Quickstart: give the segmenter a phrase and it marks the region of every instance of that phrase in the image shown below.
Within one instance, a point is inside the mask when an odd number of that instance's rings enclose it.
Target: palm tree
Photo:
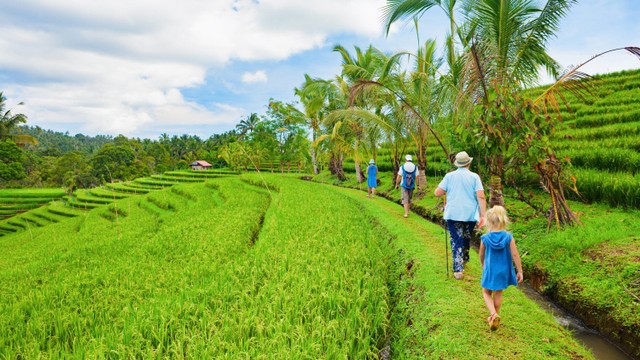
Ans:
[[[419,167],[426,170],[428,165],[426,155],[427,145],[431,135],[443,150],[444,154],[448,159],[449,152],[432,125],[445,113],[446,103],[440,83],[437,76],[442,60],[436,56],[436,42],[429,39],[415,54],[404,52],[397,53],[387,59],[382,71],[376,78],[370,80],[360,79],[351,88],[351,94],[352,98],[378,99],[382,102],[376,107],[386,109],[387,129],[394,132],[399,136],[388,134],[399,139],[407,138],[412,141],[417,152],[416,161]],[[412,71],[400,71],[399,62],[401,58],[407,55],[414,59]],[[400,166],[400,158],[396,155],[391,159],[396,169]],[[419,176],[419,181],[424,184],[426,180],[426,173]],[[395,149],[405,148],[405,143],[396,145]]]
[[[317,146],[314,146],[321,132],[321,125],[327,111],[326,111],[332,92],[336,90],[336,87],[332,85],[330,81],[319,79],[314,79],[305,73],[305,81],[300,88],[295,88],[295,95],[298,96],[304,108],[304,113],[306,125],[311,129],[311,140],[312,144],[311,151],[311,158],[314,175],[319,173],[317,161],[318,150]]]
[[[27,144],[36,144],[39,142],[34,137],[24,134],[15,134],[14,132],[18,125],[26,123],[27,119],[26,115],[22,114],[12,114],[10,109],[5,111],[6,103],[5,105],[6,98],[1,91],[0,93],[0,140],[10,140],[20,146],[23,146]],[[22,106],[22,103],[18,104]]]
[[[538,71],[542,66],[552,75],[557,76],[560,67],[546,52],[546,44],[556,33],[560,21],[576,0],[547,0],[540,9],[530,0],[463,0],[460,8],[468,20],[462,27],[457,26],[453,17],[454,1],[420,0],[388,0],[385,12],[388,27],[394,21],[404,17],[420,15],[432,8],[440,7],[450,19],[452,29],[466,29],[468,34],[459,37],[471,41],[467,43],[461,42],[465,65],[458,78],[458,98],[456,104],[464,107],[469,111],[462,115],[456,132],[462,140],[480,139],[491,178],[490,183],[491,192],[490,204],[502,204],[502,180],[507,164],[516,165],[517,161],[509,162],[531,146],[531,140],[526,139],[524,133],[513,124],[520,119],[517,126],[527,126],[523,119],[527,116],[535,116],[536,109],[523,102],[513,101],[515,93],[525,86],[535,84],[538,77]],[[527,128],[535,132],[540,129]],[[538,125],[545,126],[543,121]]]
[[[259,116],[255,113],[251,113],[250,116],[245,119],[241,120],[239,124],[236,125],[236,129],[240,132],[240,137],[244,137],[248,132],[250,134],[255,128],[255,127],[260,120]]]
[[[367,50],[363,52],[359,47],[355,47],[355,55],[350,54],[344,47],[337,45],[333,49],[342,56],[342,77],[345,83],[348,87],[352,87],[362,81],[369,81],[379,77],[388,61],[387,56],[381,51],[371,46]],[[364,181],[364,176],[360,165],[361,161],[360,147],[364,139],[364,135],[368,132],[367,127],[378,125],[374,122],[367,122],[365,117],[356,116],[363,113],[357,110],[356,112],[348,113],[335,113],[346,115],[339,121],[335,124],[348,125],[343,129],[347,131],[348,136],[342,139],[351,141],[351,147],[345,147],[354,160],[357,181],[360,183]],[[383,104],[379,101],[367,101],[368,99],[358,99],[351,96],[349,106],[380,114]]]

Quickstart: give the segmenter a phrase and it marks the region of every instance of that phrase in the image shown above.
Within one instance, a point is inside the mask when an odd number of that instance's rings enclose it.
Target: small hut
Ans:
[[[205,161],[201,160],[199,160],[192,162],[190,165],[192,170],[207,170],[211,168],[213,166],[212,165]]]

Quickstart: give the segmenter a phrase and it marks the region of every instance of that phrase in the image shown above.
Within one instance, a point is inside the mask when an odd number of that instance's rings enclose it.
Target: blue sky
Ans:
[[[82,0],[0,0],[0,89],[8,99],[7,103],[10,110],[28,115],[28,124],[57,131],[90,135],[104,134],[157,139],[162,132],[171,135],[192,134],[205,138],[231,129],[251,112],[264,113],[269,98],[290,102],[295,100],[293,90],[303,82],[305,73],[318,78],[331,78],[340,72],[341,57],[331,49],[338,43],[353,52],[354,45],[366,49],[370,44],[389,53],[418,48],[412,24],[397,24],[385,38],[380,17],[385,0],[333,0],[313,1],[291,0],[115,0],[89,3]],[[562,22],[558,37],[549,43],[549,53],[564,66],[576,65],[605,50],[623,46],[640,46],[640,4],[635,0],[582,0]],[[640,60],[621,52],[597,59],[583,70],[592,74],[640,68]],[[446,34],[446,22],[435,8],[420,20],[421,41],[434,37],[441,45]]]

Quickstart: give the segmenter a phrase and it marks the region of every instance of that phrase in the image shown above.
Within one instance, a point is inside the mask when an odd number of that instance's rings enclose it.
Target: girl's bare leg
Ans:
[[[495,310],[496,313],[499,313],[503,300],[503,291],[501,290],[496,290],[498,291],[494,291],[493,299],[493,303]]]
[[[482,290],[485,303],[490,313],[490,315],[492,315],[497,312],[497,311],[494,305],[494,299],[492,296],[492,291],[484,288]]]

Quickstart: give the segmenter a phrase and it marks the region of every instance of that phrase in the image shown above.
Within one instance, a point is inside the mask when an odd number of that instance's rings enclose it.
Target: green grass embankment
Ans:
[[[531,285],[563,307],[569,310],[589,326],[598,330],[636,357],[640,357],[640,235],[640,224],[636,220],[640,214],[637,210],[618,209],[596,204],[588,205],[570,201],[570,205],[584,224],[558,231],[553,227],[547,231],[547,220],[520,201],[506,197],[506,206],[513,223],[511,227],[521,253],[525,272],[525,278]],[[428,178],[428,184],[421,197],[416,198],[414,211],[437,221],[442,218],[441,204],[432,194],[441,178]],[[380,176],[382,185],[377,188],[387,197],[396,202],[400,200],[400,193],[392,187],[392,174],[383,172]],[[366,191],[366,184],[356,184],[353,174],[344,185]],[[325,173],[314,178],[318,181],[334,183],[334,179]],[[398,214],[403,211],[398,207]]]
[[[406,219],[402,217],[403,211],[398,205],[380,197],[369,199],[361,192],[354,190],[338,189],[343,193],[356,200],[394,236],[393,245],[401,255],[398,261],[401,271],[393,286],[396,305],[392,315],[392,329],[391,358],[410,359],[434,358],[449,359],[497,359],[590,358],[590,354],[576,342],[568,331],[560,327],[551,316],[515,288],[506,290],[502,312],[503,325],[497,332],[491,332],[486,322],[488,312],[481,295],[480,280],[481,271],[477,254],[473,253],[465,271],[465,280],[455,281],[450,273],[447,278],[447,263],[451,267],[451,260],[446,258],[444,232],[442,228],[415,215]]]

